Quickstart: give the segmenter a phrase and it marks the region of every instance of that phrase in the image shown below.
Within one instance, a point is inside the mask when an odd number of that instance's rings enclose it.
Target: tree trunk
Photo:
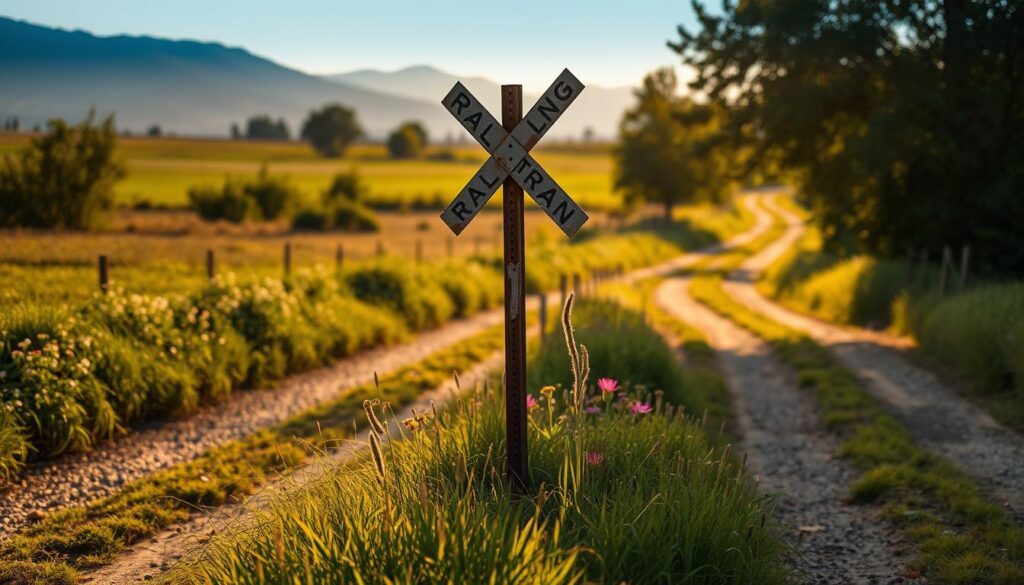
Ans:
[[[664,201],[663,205],[664,207],[664,218],[666,222],[670,223],[672,222],[672,218],[673,202],[669,201]]]

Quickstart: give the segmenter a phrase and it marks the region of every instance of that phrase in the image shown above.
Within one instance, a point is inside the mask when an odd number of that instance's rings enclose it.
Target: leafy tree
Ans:
[[[661,69],[646,76],[642,87],[636,92],[637,104],[625,113],[620,124],[620,142],[616,149],[615,187],[624,191],[627,204],[633,205],[643,202],[662,204],[666,219],[671,219],[672,209],[677,204],[702,200],[719,201],[726,195],[729,183],[725,159],[711,139],[718,125],[714,107],[697,105],[691,100],[677,96],[677,81],[672,69]]]
[[[16,155],[5,155],[0,164],[0,225],[44,228],[89,229],[96,228],[113,204],[113,185],[125,175],[123,166],[116,156],[117,135],[113,115],[96,124],[94,112],[90,112],[82,123],[73,127],[60,119],[50,120],[47,134],[36,136]]]
[[[972,245],[982,269],[991,274],[1013,274],[1024,264],[1024,231],[1020,227],[1024,203],[1024,4],[1003,0],[752,0],[724,3],[721,10],[708,11],[701,2],[694,2],[699,24],[693,32],[680,27],[680,40],[672,46],[698,74],[690,86],[732,110],[727,135],[756,148],[755,159],[776,162],[797,176],[800,189],[813,204],[829,246],[836,251],[862,251],[885,256],[902,255],[907,248],[936,250],[943,245]]]
[[[156,124],[150,126],[147,130],[147,136],[152,137],[159,137],[163,134],[161,126]]]
[[[324,156],[332,158],[341,157],[347,148],[357,139],[363,135],[363,131],[357,119],[354,111],[339,104],[330,104],[319,110],[311,111],[303,126],[301,134],[302,138],[309,141],[314,148]]]
[[[247,122],[246,137],[251,140],[287,140],[291,137],[287,124],[283,118],[274,121],[269,115],[259,115],[249,118]]]
[[[417,157],[421,154],[427,143],[427,133],[424,127],[418,122],[406,122],[390,134],[387,141],[387,146],[389,153],[392,158],[413,158]]]

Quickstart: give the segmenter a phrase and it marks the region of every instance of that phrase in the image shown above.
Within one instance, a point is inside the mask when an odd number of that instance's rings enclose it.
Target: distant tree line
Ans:
[[[276,140],[285,141],[290,140],[291,136],[287,123],[282,117],[275,121],[267,114],[250,117],[247,121],[244,134],[237,124],[231,125],[231,138],[236,139],[265,140]]]
[[[712,10],[695,1],[697,27],[679,27],[680,39],[670,45],[697,74],[690,87],[726,113],[714,139],[729,141],[736,150],[750,149],[747,166],[775,166],[785,171],[813,208],[830,250],[900,257],[909,250],[971,245],[983,274],[1019,276],[1024,259],[1024,3],[1001,0],[754,0],[724,3]]]

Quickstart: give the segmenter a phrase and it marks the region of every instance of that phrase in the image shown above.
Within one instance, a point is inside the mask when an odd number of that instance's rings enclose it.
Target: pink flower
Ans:
[[[619,385],[618,381],[610,378],[601,378],[596,382],[599,388],[603,393],[610,394],[615,392],[619,389]]]
[[[597,406],[589,406],[584,409],[585,414],[596,414],[600,413],[601,409]]]
[[[531,395],[528,394],[526,398],[526,402],[528,410],[533,410],[539,408],[539,404],[538,400]]]
[[[585,456],[587,464],[592,466],[596,466],[601,464],[605,461],[605,457],[602,452],[596,451],[588,451]]]
[[[637,401],[631,402],[630,408],[631,412],[635,414],[644,414],[652,412],[652,407],[648,404]]]

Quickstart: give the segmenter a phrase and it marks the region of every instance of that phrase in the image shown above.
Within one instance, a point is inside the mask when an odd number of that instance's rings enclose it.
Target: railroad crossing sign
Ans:
[[[586,214],[528,153],[582,91],[585,86],[566,68],[525,116],[509,133],[459,81],[441,102],[492,156],[482,166],[441,215],[442,220],[458,235],[482,208],[506,178],[511,176],[555,222],[571,238],[588,219]]]
[[[456,235],[461,233],[502,184],[503,190],[505,337],[506,470],[513,488],[524,490],[528,478],[526,406],[526,362],[525,289],[523,193],[524,189],[568,237],[572,237],[588,219],[587,215],[537,162],[529,152],[583,90],[584,85],[566,68],[524,117],[522,113],[522,91],[520,85],[502,85],[502,120],[501,125],[459,81],[441,102],[491,155],[440,216]]]

